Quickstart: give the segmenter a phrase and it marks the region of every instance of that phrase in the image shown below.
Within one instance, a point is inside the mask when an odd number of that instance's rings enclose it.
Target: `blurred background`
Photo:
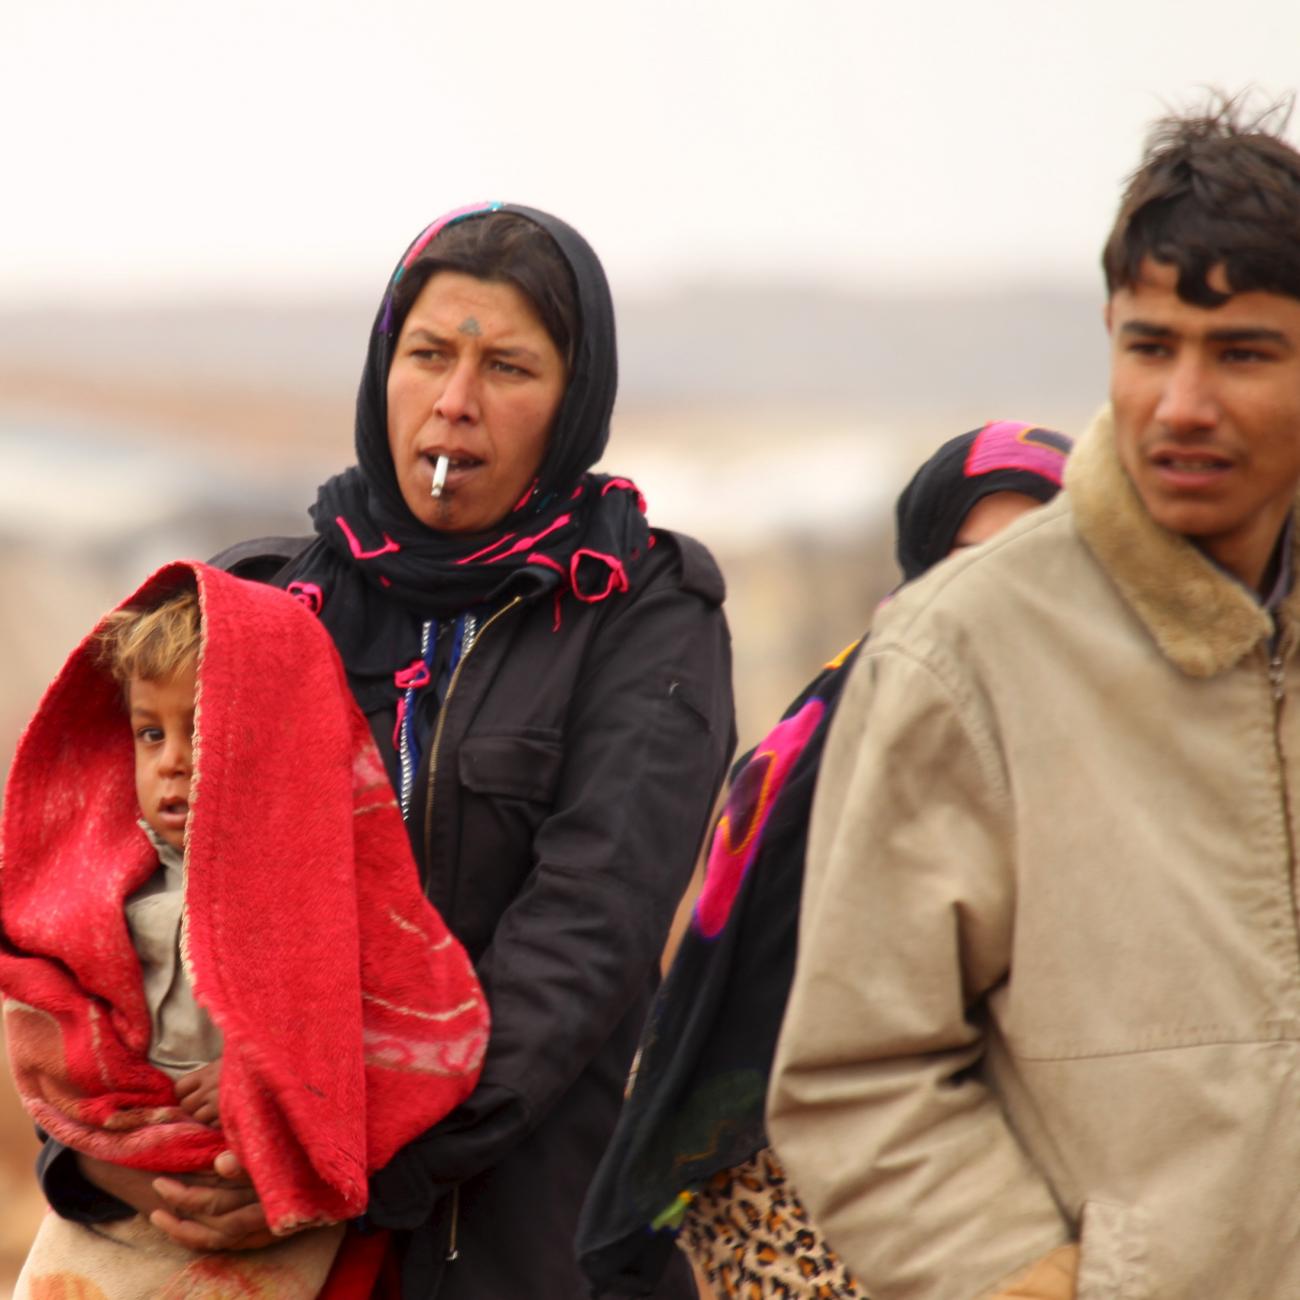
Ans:
[[[752,743],[803,681],[868,623],[874,603],[893,585],[891,501],[918,462],[943,439],[994,418],[1020,418],[1076,433],[1106,393],[1098,252],[1149,120],[1215,86],[1281,95],[1294,85],[1300,14],[1292,0],[1173,0],[900,5],[863,0],[631,0],[282,2],[4,0],[0,27],[0,772],[44,685],[95,618],[160,562],[269,532],[301,532],[317,482],[351,462],[351,406],[372,315],[395,257],[434,214],[480,197],[515,199],[555,211],[582,229],[604,258],[618,303],[622,384],[607,467],[638,480],[656,523],[696,534],[714,550],[728,579],[742,745]],[[0,1296],[4,1296],[41,1208],[29,1172],[36,1144],[4,1077],[0,1081]]]

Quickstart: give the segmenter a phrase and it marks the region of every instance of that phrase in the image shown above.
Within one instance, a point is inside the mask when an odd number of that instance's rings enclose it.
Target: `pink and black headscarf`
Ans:
[[[920,467],[896,503],[897,535],[896,556],[905,581],[914,580],[950,553],[965,516],[982,498],[1001,491],[1017,491],[1045,504],[1060,490],[1067,455],[1073,440],[1060,432],[1019,422],[995,421],[947,441]]]
[[[403,253],[387,283],[373,324],[357,399],[355,429],[356,465],[324,483],[310,512],[318,536],[287,575],[289,589],[314,608],[331,631],[357,688],[368,678],[392,693],[393,655],[408,659],[422,619],[451,617],[522,594],[598,602],[627,590],[629,571],[652,543],[640,495],[630,480],[588,473],[605,449],[618,382],[613,303],[597,254],[577,231],[548,213],[511,204],[487,203],[449,212],[424,228]],[[569,265],[576,289],[580,320],[567,383],[535,485],[506,518],[488,532],[471,535],[436,532],[414,517],[402,497],[388,441],[387,377],[403,322],[396,289],[413,265],[447,227],[497,212],[515,213],[543,228]]]

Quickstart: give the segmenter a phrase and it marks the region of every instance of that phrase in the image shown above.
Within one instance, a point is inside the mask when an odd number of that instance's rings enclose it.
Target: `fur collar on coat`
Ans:
[[[1232,667],[1274,631],[1272,618],[1250,591],[1215,565],[1190,540],[1161,526],[1148,514],[1118,457],[1110,407],[1102,410],[1067,462],[1065,485],[1079,534],[1166,657],[1191,677],[1211,677]],[[1300,618],[1300,600],[1293,589],[1284,600],[1281,611],[1290,619]],[[1293,549],[1293,571],[1300,558]]]

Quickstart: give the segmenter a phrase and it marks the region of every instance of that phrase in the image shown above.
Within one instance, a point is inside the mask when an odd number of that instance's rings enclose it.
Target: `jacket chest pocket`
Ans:
[[[468,794],[492,799],[513,800],[549,806],[553,798],[560,768],[561,748],[558,733],[540,733],[534,734],[468,737],[459,747],[459,778]]]
[[[538,731],[524,734],[467,737],[459,747],[457,768],[461,787],[460,844],[456,914],[461,924],[461,936],[473,952],[489,940],[497,918],[518,892],[533,865],[535,835],[553,807],[561,770],[562,750],[559,733]]]

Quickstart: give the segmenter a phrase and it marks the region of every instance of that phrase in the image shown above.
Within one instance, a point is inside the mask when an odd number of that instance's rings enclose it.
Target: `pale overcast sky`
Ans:
[[[1166,103],[1183,104],[1205,84],[1288,92],[1300,78],[1300,4],[1295,0],[983,0],[878,3],[874,0],[461,0],[215,0],[0,0],[0,299],[10,302],[375,291],[403,244],[437,212],[482,197],[504,197],[552,209],[580,226],[603,255],[619,290],[643,292],[708,273],[928,286],[1017,278],[1090,283],[1121,179],[1137,159],[1144,124]]]

